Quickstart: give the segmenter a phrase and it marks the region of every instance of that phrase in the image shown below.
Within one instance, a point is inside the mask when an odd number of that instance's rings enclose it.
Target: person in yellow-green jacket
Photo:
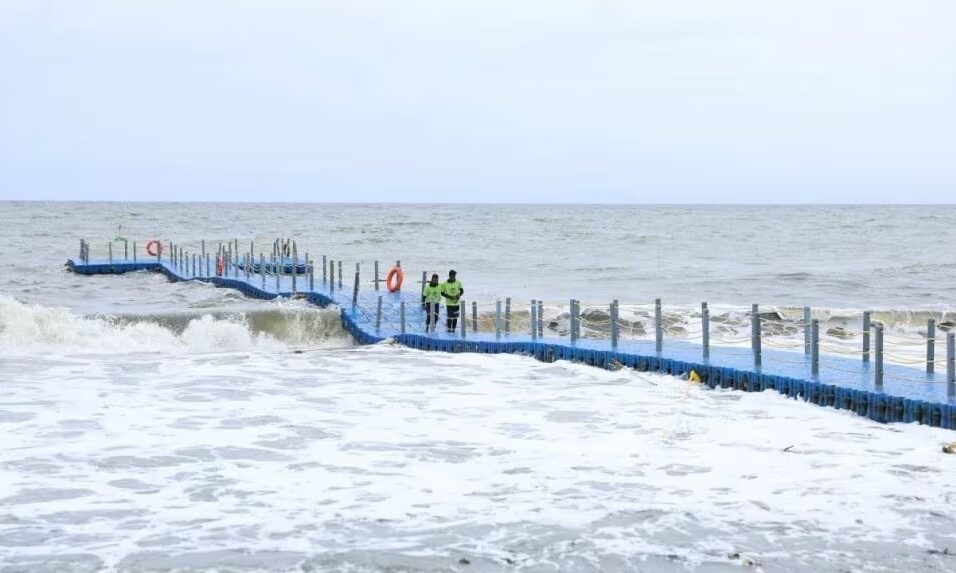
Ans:
[[[439,278],[438,274],[433,274],[430,281],[423,286],[422,295],[422,303],[426,318],[425,327],[425,332],[434,332],[439,318],[439,309],[442,297],[442,288],[439,282]]]
[[[457,278],[457,274],[455,270],[450,270],[447,281],[441,284],[441,294],[445,298],[446,310],[446,333],[454,333],[456,330],[460,309],[460,301],[461,297],[464,293],[463,285]]]

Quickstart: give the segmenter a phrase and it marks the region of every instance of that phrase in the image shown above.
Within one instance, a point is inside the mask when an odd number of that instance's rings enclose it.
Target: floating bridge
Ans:
[[[393,292],[378,289],[378,266],[376,262],[374,288],[362,289],[357,265],[353,283],[343,289],[342,266],[324,258],[320,269],[294,253],[292,259],[285,259],[274,249],[272,257],[237,256],[238,244],[220,250],[221,255],[211,258],[209,253],[190,254],[172,243],[155,250],[156,256],[138,257],[134,242],[132,258],[127,243],[122,257],[114,257],[111,242],[108,258],[91,259],[89,243],[81,240],[80,255],[66,264],[75,274],[119,274],[137,271],[159,271],[173,281],[200,281],[237,290],[252,298],[269,299],[280,297],[302,298],[320,307],[340,307],[343,327],[361,344],[373,344],[390,338],[405,346],[425,351],[523,354],[544,361],[567,360],[609,369],[625,368],[683,376],[694,372],[704,385],[746,391],[771,390],[821,406],[849,410],[879,422],[910,422],[956,430],[956,381],[954,377],[954,333],[939,338],[946,341],[945,359],[935,360],[936,327],[931,322],[927,340],[926,370],[884,362],[882,326],[865,318],[864,349],[861,359],[819,354],[818,323],[806,316],[806,353],[761,347],[761,318],[755,305],[751,317],[751,349],[734,346],[711,346],[708,341],[707,310],[703,304],[704,344],[664,338],[660,324],[660,304],[656,308],[656,332],[653,340],[622,339],[617,335],[617,303],[610,304],[610,337],[602,339],[580,338],[580,305],[571,301],[571,336],[545,335],[540,302],[531,304],[531,322],[527,332],[510,332],[510,321],[500,321],[500,301],[496,310],[493,331],[478,331],[476,311],[468,318],[464,303],[459,327],[453,335],[445,332],[441,320],[437,332],[423,333],[424,318],[418,290]],[[869,351],[870,325],[876,338],[873,352]],[[936,362],[945,365],[937,373]]]

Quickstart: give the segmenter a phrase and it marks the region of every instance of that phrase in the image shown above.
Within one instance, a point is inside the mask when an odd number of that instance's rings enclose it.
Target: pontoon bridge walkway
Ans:
[[[268,272],[269,268],[245,268],[239,265],[228,265],[219,277],[205,263],[179,258],[155,257],[145,260],[93,260],[81,250],[81,257],[67,261],[68,268],[78,274],[119,274],[137,271],[158,271],[174,281],[200,281],[239,290],[247,296],[264,299],[296,296],[322,307],[339,306],[343,326],[359,344],[372,344],[391,338],[405,346],[426,351],[521,354],[545,361],[568,360],[605,368],[628,368],[681,376],[695,371],[706,386],[748,391],[772,390],[821,406],[847,410],[880,422],[913,422],[956,430],[956,402],[954,398],[952,333],[944,337],[942,367],[931,373],[907,366],[884,363],[882,358],[866,362],[845,357],[761,348],[759,366],[749,348],[709,346],[706,358],[703,345],[679,340],[617,340],[547,336],[542,332],[474,332],[471,325],[465,326],[466,306],[462,313],[462,328],[453,335],[445,333],[441,322],[438,333],[422,333],[423,316],[418,292],[391,292],[359,288],[357,275],[354,288],[341,289],[342,282],[310,279],[310,275]],[[882,385],[878,385],[878,370],[882,368]]]

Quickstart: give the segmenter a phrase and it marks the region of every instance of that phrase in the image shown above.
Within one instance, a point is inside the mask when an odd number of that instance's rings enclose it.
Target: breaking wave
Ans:
[[[231,311],[213,311],[161,314],[80,315],[63,308],[26,304],[8,296],[0,295],[0,353],[47,352],[70,354],[175,351],[191,353],[207,353],[264,350],[282,350],[306,347],[330,347],[351,345],[351,339],[341,325],[337,309],[296,308]]]

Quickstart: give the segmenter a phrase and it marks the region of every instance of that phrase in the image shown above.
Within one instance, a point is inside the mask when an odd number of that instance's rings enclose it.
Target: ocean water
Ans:
[[[698,301],[708,300],[733,336],[755,301],[776,316],[781,341],[802,336],[789,322],[802,305],[812,305],[839,344],[839,328],[853,328],[862,309],[875,309],[897,338],[918,344],[927,316],[950,322],[956,309],[956,209],[949,207],[688,207],[27,203],[0,204],[0,571],[320,571],[686,571],[943,571],[956,569],[956,458],[940,451],[953,432],[911,425],[885,425],[767,393],[704,390],[676,378],[514,357],[423,353],[388,344],[356,347],[340,328],[337,313],[292,301],[259,301],[207,285],[171,283],[154,273],[91,277],[72,276],[62,266],[86,237],[98,256],[117,233],[142,245],[153,237],[196,248],[232,239],[267,246],[275,236],[295,237],[302,251],[360,264],[401,262],[410,272],[458,270],[470,297],[486,306],[496,295],[548,301],[548,329],[563,332],[567,298],[578,298],[595,311],[616,297],[642,329],[645,305],[660,296],[666,301],[668,336],[689,335]]]

